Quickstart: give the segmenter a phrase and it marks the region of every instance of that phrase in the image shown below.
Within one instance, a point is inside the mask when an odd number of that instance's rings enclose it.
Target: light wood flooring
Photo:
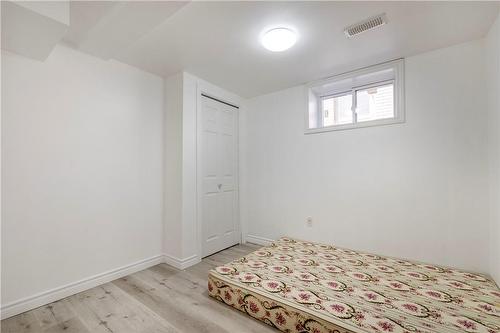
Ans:
[[[212,268],[243,256],[257,249],[258,245],[247,244],[235,246],[203,259],[201,263],[181,271],[165,264],[161,264],[64,299],[7,319],[1,322],[1,333],[29,333],[33,332],[54,333],[60,332],[73,333],[109,333],[212,332],[254,332],[263,333],[277,331],[272,328],[208,296],[206,287],[208,271]]]

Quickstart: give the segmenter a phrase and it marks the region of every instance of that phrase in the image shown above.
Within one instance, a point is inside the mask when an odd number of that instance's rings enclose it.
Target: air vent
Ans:
[[[344,32],[349,38],[378,27],[387,24],[387,18],[385,13],[367,19],[363,21],[357,23],[345,28]]]

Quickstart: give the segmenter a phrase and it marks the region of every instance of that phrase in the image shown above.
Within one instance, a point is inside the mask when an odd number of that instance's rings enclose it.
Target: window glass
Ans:
[[[339,96],[331,97],[325,97],[322,101],[323,122],[323,126],[329,126],[353,123],[352,102],[352,94],[347,94]]]
[[[394,88],[392,83],[385,85],[372,87],[356,91],[356,108],[357,122],[361,122],[381,119],[394,118]]]

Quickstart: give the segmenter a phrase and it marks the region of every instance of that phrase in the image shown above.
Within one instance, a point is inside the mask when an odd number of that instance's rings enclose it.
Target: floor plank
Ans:
[[[197,309],[198,304],[195,300],[185,297],[181,297],[171,288],[164,288],[159,291],[153,286],[145,281],[136,274],[125,278],[114,281],[115,284],[126,292],[132,295],[154,312],[166,320],[181,332],[227,332],[225,329],[214,322],[207,321],[200,317]]]
[[[93,332],[177,332],[172,326],[157,316],[134,299],[130,297],[119,288],[112,283],[108,283],[101,286],[73,296],[68,299],[71,305],[91,330]]]
[[[165,265],[158,265],[149,270],[141,272],[145,277],[153,286],[156,282],[160,291],[162,285],[165,288],[172,288],[175,292],[179,293],[181,297],[191,299],[196,301],[196,308],[199,314],[208,320],[218,323],[223,323],[224,328],[230,332],[274,332],[270,327],[264,324],[255,325],[255,320],[244,314],[215,300],[209,296],[206,287],[207,282],[206,275],[202,278],[187,271],[182,271],[168,279],[162,279],[163,273],[167,266]]]
[[[43,330],[43,333],[91,333],[83,323],[77,318],[73,318],[66,321],[61,322],[54,325]]]
[[[1,322],[1,333],[29,333],[40,332],[42,330],[36,317],[32,311],[31,311],[15,316]]]
[[[185,270],[179,270],[165,264],[161,264],[114,281],[10,318],[1,322],[1,333],[55,333],[64,332],[69,333],[147,333],[210,332],[221,332],[257,333],[276,332],[272,328],[248,316],[209,297],[206,289],[208,270],[244,256],[260,247],[251,243],[232,247],[205,258],[200,263]]]
[[[71,319],[75,317],[74,312],[67,306],[66,302],[62,301],[58,301],[53,303],[52,303],[33,310],[33,313],[37,319],[41,328],[44,329],[55,325],[60,324]]]

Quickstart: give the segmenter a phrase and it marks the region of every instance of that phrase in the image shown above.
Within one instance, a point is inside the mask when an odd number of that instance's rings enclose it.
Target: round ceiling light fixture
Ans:
[[[282,27],[277,27],[279,28],[274,28],[267,31],[262,35],[261,40],[262,45],[267,49],[273,52],[279,52],[287,50],[295,44],[297,40],[297,34],[292,30],[288,28]]]

